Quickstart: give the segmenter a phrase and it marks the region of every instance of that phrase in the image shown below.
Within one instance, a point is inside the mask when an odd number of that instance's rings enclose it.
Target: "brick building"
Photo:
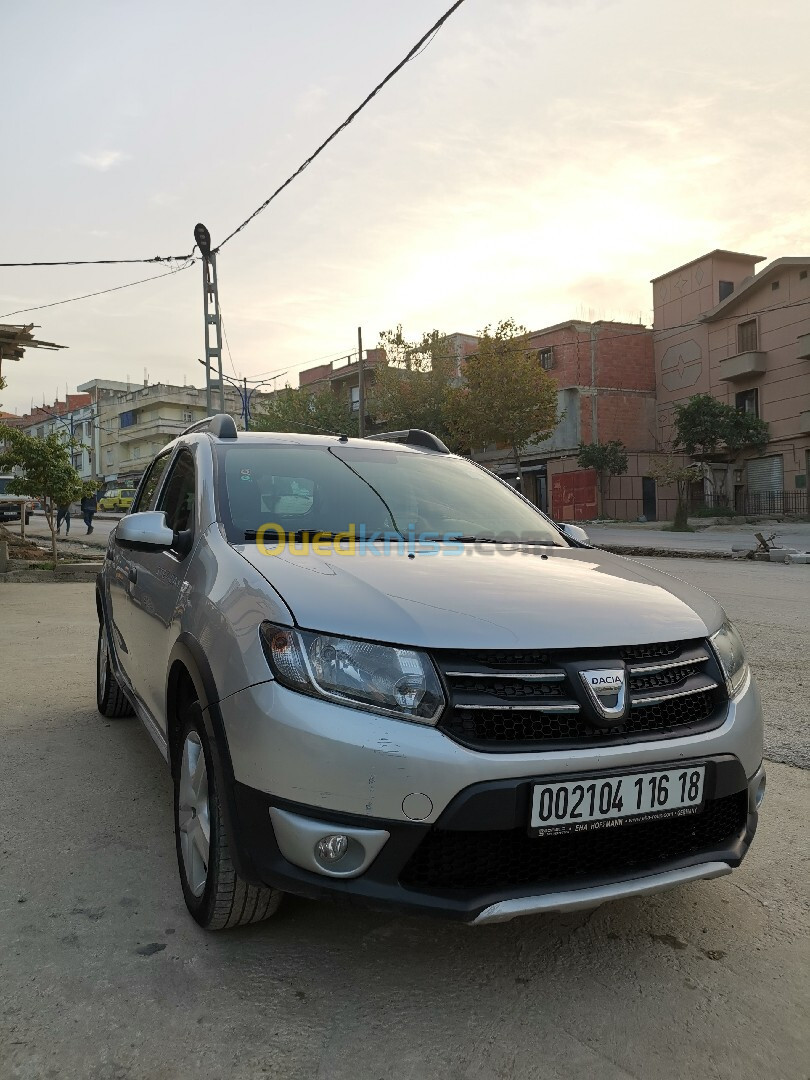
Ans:
[[[763,257],[716,249],[653,280],[658,438],[663,446],[671,442],[674,405],[698,394],[708,394],[729,405],[753,412],[769,424],[770,440],[764,452],[744,454],[737,463],[707,462],[704,497],[727,499],[739,512],[752,513],[808,512],[807,478],[810,473],[810,258],[782,257],[755,272]]]
[[[573,320],[530,333],[530,348],[537,350],[538,361],[558,383],[558,413],[563,417],[549,440],[529,447],[522,463],[525,496],[559,520],[585,520],[597,516],[597,483],[594,471],[577,469],[579,443],[606,442],[619,438],[629,451],[629,473],[609,481],[603,515],[632,520],[644,514],[652,521],[657,514],[655,482],[646,474],[655,445],[655,376],[652,331],[638,324],[604,321],[590,323]],[[510,448],[500,445],[474,456],[505,479],[514,480],[518,474]]]

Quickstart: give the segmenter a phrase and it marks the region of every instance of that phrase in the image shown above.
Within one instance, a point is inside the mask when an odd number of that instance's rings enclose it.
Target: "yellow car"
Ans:
[[[107,511],[128,512],[131,508],[136,492],[136,488],[123,488],[108,491],[98,499],[97,505],[98,511]]]

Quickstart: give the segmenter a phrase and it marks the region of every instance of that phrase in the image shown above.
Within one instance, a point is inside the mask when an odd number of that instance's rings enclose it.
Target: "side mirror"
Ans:
[[[165,513],[158,511],[148,511],[127,515],[120,520],[115,531],[115,542],[125,548],[154,552],[168,550],[174,545],[175,534],[167,525]]]
[[[567,523],[557,523],[557,526],[564,536],[584,545],[591,546],[591,541],[586,531],[578,526]]]

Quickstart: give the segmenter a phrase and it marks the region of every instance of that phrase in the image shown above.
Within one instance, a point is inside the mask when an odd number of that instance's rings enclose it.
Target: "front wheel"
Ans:
[[[275,913],[283,895],[277,890],[249,884],[239,876],[232,862],[223,816],[219,778],[215,769],[199,704],[195,701],[187,711],[181,734],[180,760],[175,770],[174,793],[175,829],[178,864],[185,901],[192,916],[205,929],[220,930],[261,921]]]

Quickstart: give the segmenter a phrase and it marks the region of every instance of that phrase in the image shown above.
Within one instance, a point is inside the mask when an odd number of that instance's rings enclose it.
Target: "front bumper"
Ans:
[[[758,769],[763,757],[763,725],[760,698],[754,679],[750,676],[737,697],[729,703],[726,720],[714,730],[673,738],[564,750],[540,746],[536,752],[489,753],[465,747],[434,727],[393,719],[296,693],[272,681],[257,684],[219,701],[235,781],[284,801],[324,811],[399,822],[434,824],[461,792],[483,782],[610,772],[619,769],[632,770],[723,755],[735,756],[748,778]]]
[[[702,815],[658,822],[634,822],[613,831],[539,839],[526,835],[531,781],[516,780],[479,784],[458,794],[433,826],[323,811],[314,807],[290,803],[237,783],[234,791],[241,862],[252,879],[291,893],[315,899],[340,898],[351,903],[434,914],[474,923],[505,921],[521,914],[590,908],[610,900],[660,891],[683,882],[725,874],[740,864],[753,838],[764,775],[761,765],[749,780],[736,758],[728,755],[707,759],[706,805]],[[318,836],[345,833],[352,843],[373,848],[368,862],[349,861],[347,873],[318,866],[313,854]]]

